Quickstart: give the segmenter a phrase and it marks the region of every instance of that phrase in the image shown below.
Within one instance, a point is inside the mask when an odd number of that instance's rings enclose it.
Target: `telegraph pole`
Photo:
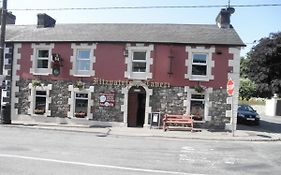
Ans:
[[[0,115],[1,119],[0,121],[1,123],[5,123],[5,115],[2,115],[2,89],[4,76],[3,75],[4,54],[5,40],[6,25],[7,7],[7,0],[2,0],[2,6],[1,23],[1,29],[0,46],[0,81]]]

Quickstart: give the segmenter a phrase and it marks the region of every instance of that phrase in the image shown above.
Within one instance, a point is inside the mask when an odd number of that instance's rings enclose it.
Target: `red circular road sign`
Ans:
[[[227,94],[231,96],[233,95],[234,91],[234,81],[231,79],[230,78],[227,82]]]

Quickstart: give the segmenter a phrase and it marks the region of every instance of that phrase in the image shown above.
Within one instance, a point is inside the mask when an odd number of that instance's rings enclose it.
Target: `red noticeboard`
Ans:
[[[227,82],[227,94],[230,96],[232,96],[234,92],[234,81],[231,79],[230,78]]]

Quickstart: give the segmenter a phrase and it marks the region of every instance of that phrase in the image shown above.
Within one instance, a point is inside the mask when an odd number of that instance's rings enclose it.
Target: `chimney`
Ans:
[[[11,13],[12,12],[7,12],[6,15],[6,24],[15,24],[16,20],[16,16]],[[0,8],[0,16],[2,16],[2,8]],[[0,19],[0,23],[1,25],[1,21]]]
[[[221,9],[221,10],[217,17],[216,18],[216,23],[219,28],[232,28],[232,25],[230,23],[230,19],[231,13],[232,15],[235,11],[235,9],[231,7],[226,8],[228,9]]]
[[[48,15],[44,13],[41,14],[37,14],[37,27],[39,28],[43,28],[54,27],[56,22],[57,21]]]

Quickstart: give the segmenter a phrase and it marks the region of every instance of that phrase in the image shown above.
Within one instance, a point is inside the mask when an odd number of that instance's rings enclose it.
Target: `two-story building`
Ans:
[[[236,88],[232,100],[226,95],[226,82],[230,77],[239,86],[240,49],[244,44],[230,23],[230,13],[223,9],[219,14],[214,25],[182,24],[55,24],[55,20],[45,14],[38,14],[38,25],[7,25],[6,43],[11,47],[12,60],[11,103],[12,120],[76,123],[108,125],[121,125],[131,127],[145,127],[149,125],[149,114],[153,112],[180,114],[193,114],[196,122],[201,123],[203,127],[212,128],[224,128],[228,129],[232,122],[230,115],[230,104],[233,100],[234,113],[237,109],[238,97],[238,88]]]

